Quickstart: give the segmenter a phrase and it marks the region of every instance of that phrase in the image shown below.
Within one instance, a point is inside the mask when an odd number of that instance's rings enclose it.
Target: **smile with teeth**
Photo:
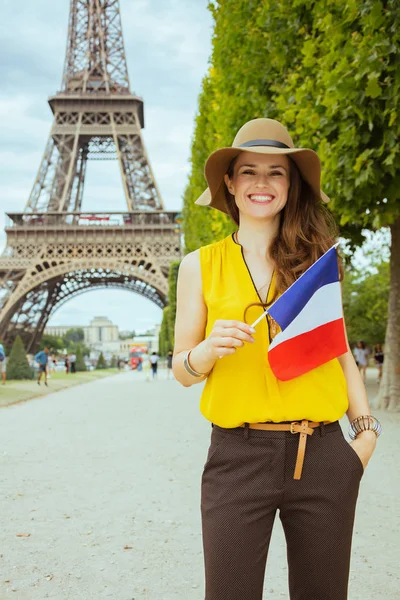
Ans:
[[[250,193],[249,198],[252,202],[260,203],[264,203],[269,202],[273,200],[275,196],[268,194],[251,194]]]

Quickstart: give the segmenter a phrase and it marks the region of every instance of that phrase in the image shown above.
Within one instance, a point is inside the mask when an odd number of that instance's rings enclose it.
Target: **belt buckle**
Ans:
[[[290,425],[290,433],[293,434],[299,433],[297,431],[293,431],[293,426],[295,425],[299,425],[299,422],[292,422]]]

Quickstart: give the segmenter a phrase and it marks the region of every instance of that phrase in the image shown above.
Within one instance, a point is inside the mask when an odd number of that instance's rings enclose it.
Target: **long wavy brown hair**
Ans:
[[[287,202],[280,214],[280,223],[278,233],[270,248],[270,256],[274,263],[276,282],[276,292],[273,301],[291,285],[319,258],[336,243],[338,232],[334,218],[302,177],[298,168],[294,161],[288,155],[290,167],[289,171],[290,183]],[[232,220],[239,226],[240,215],[234,196],[230,194],[225,184],[226,209]],[[231,163],[227,172],[231,180],[233,176],[237,156]],[[338,258],[340,279],[343,279],[343,268],[341,259]]]

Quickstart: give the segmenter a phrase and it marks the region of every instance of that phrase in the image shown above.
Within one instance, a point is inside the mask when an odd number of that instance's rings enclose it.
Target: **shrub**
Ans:
[[[84,360],[83,350],[81,345],[79,344],[78,343],[76,350],[76,360],[75,367],[77,372],[80,371],[80,372],[88,370],[87,369],[86,364]]]
[[[96,365],[96,369],[105,369],[106,367],[106,362],[102,352],[101,352]]]
[[[14,379],[19,380],[28,379],[32,379],[33,375],[33,371],[28,362],[24,345],[20,336],[17,336],[12,347],[10,354],[7,361],[6,371],[8,379]]]

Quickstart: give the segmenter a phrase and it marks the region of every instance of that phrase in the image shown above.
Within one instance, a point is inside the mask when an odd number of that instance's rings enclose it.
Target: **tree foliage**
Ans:
[[[310,147],[317,151],[322,160],[324,189],[332,199],[330,205],[340,224],[342,234],[360,244],[362,227],[376,229],[393,223],[400,215],[400,150],[397,142],[400,132],[400,7],[397,0],[340,0],[334,3],[311,0],[274,0],[239,2],[235,0],[220,0],[210,5],[215,21],[211,67],[203,81],[192,146],[190,179],[184,195],[184,230],[187,249],[191,250],[225,235],[231,226],[223,214],[192,204],[206,187],[203,171],[205,161],[210,152],[224,145],[231,145],[234,135],[243,123],[253,118],[266,116],[280,120],[288,127],[296,145]]]
[[[77,372],[82,372],[87,371],[87,369],[86,364],[84,359],[83,348],[81,344],[77,344],[76,349],[76,357],[75,368]]]
[[[290,70],[283,85],[273,86],[278,110],[289,129],[295,131],[298,143],[316,148],[322,161],[324,187],[332,199],[330,207],[337,217],[343,233],[351,234],[346,226],[375,229],[394,223],[400,215],[400,153],[398,142],[400,123],[398,116],[400,105],[400,7],[397,0],[390,0],[384,3],[378,0],[343,0],[335,3],[313,2],[311,27],[305,31],[301,49],[302,59],[299,68]],[[304,8],[311,3],[303,1],[296,4]]]
[[[209,4],[215,22],[210,67],[202,85],[191,153],[191,170],[184,196],[184,229],[186,249],[190,251],[227,235],[233,228],[224,214],[207,208],[195,206],[194,202],[206,187],[203,171],[206,158],[213,150],[231,144],[237,131],[246,121],[258,117],[276,118],[287,126],[296,146],[310,147],[318,152],[322,162],[322,187],[331,198],[329,206],[338,222],[342,236],[350,240],[354,246],[362,243],[364,230],[390,226],[393,249],[400,246],[400,161],[399,135],[400,131],[400,6],[398,0],[340,0],[330,3],[323,0],[251,0],[244,2],[233,0],[215,0]],[[392,249],[388,329],[390,354],[384,368],[390,370],[389,382],[385,387],[392,400],[400,396],[400,265]]]
[[[46,346],[51,353],[60,351],[61,353],[66,346],[63,338],[49,334],[44,334],[39,342],[38,349],[43,350]]]
[[[105,369],[107,365],[106,366],[106,362],[103,353],[101,352],[97,361],[96,368],[97,369]]]
[[[84,356],[89,356],[90,354],[90,348],[87,346],[82,342],[65,341],[65,346],[64,346],[66,349],[68,354],[77,354],[78,349],[79,347],[81,351],[83,355]]]
[[[163,310],[163,317],[159,334],[159,356],[165,356],[169,349],[173,347],[171,341],[169,337],[169,315],[170,307],[166,306]]]
[[[84,332],[83,328],[71,328],[69,329],[68,329],[64,336],[64,340],[67,342],[76,342],[74,343],[82,342],[84,339]]]
[[[362,340],[371,347],[377,343],[384,344],[388,313],[388,300],[390,283],[389,262],[382,262],[379,266],[376,273],[366,274],[360,271],[352,270],[347,272],[343,284],[343,304],[348,336],[350,344],[354,345],[357,341]]]
[[[15,339],[9,356],[7,360],[6,368],[7,378],[10,379],[20,380],[27,379],[32,379],[33,375],[33,371],[28,362],[24,345],[20,336],[18,335]]]
[[[165,356],[170,349],[173,349],[174,345],[174,333],[176,313],[177,285],[177,281],[180,262],[176,261],[171,263],[168,280],[168,306],[163,309],[163,317],[159,335],[159,352],[161,356]]]
[[[177,281],[180,262],[176,261],[171,264],[169,273],[168,282],[168,295],[169,311],[167,312],[168,340],[169,346],[166,351],[167,351],[174,346],[174,333],[176,314],[177,288]]]

